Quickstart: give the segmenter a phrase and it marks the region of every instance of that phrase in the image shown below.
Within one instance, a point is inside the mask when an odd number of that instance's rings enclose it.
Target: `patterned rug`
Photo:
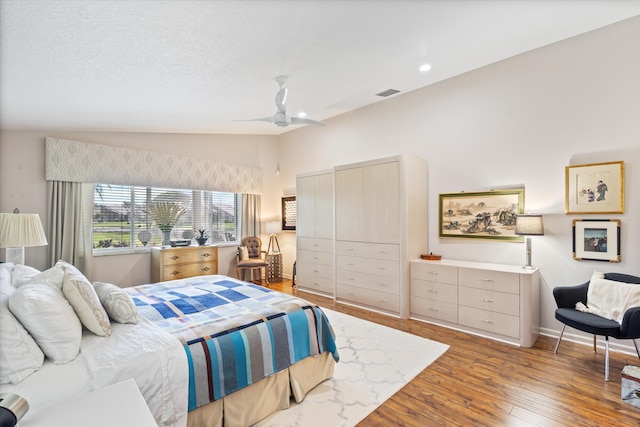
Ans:
[[[300,404],[293,403],[289,409],[277,412],[256,425],[261,427],[306,426],[304,427],[354,426],[400,389],[448,349],[446,345],[354,317],[327,309],[323,309],[332,324],[336,337],[340,358],[336,365],[333,377],[313,389]]]

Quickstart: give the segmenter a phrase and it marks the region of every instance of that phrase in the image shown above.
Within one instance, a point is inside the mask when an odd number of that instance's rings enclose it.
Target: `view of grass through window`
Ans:
[[[208,238],[207,244],[226,241],[233,242],[238,240],[241,199],[239,194],[220,192],[128,186],[118,185],[96,184],[94,193],[93,224],[93,249],[101,251],[113,251],[129,248],[164,245],[169,241],[186,240],[199,236],[201,230]]]

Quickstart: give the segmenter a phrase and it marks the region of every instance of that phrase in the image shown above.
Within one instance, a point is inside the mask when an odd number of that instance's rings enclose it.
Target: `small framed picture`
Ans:
[[[565,167],[565,214],[586,214],[590,213],[609,214],[624,214],[624,161],[570,166]]]
[[[613,262],[621,262],[620,245],[620,220],[611,220],[607,219],[599,220],[585,220],[577,219],[573,221],[573,258],[576,260],[591,260]]]
[[[282,197],[282,230],[296,230],[297,217],[296,200],[296,196]]]

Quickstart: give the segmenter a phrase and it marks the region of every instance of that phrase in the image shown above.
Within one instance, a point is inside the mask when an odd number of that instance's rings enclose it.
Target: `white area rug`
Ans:
[[[446,345],[351,316],[323,308],[333,327],[339,351],[340,360],[336,365],[333,377],[319,385],[308,394],[303,402],[299,404],[293,403],[289,409],[277,412],[256,425],[261,427],[306,426],[304,427],[354,426],[400,389],[448,349]]]

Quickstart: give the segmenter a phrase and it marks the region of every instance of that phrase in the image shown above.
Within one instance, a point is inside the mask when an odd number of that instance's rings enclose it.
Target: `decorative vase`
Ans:
[[[169,246],[170,244],[170,237],[173,226],[159,226],[159,229],[162,231],[163,235],[163,246]]]
[[[208,238],[209,237],[203,236],[198,236],[200,237],[195,237],[196,242],[197,240],[198,245],[202,246],[203,245],[207,242]]]

